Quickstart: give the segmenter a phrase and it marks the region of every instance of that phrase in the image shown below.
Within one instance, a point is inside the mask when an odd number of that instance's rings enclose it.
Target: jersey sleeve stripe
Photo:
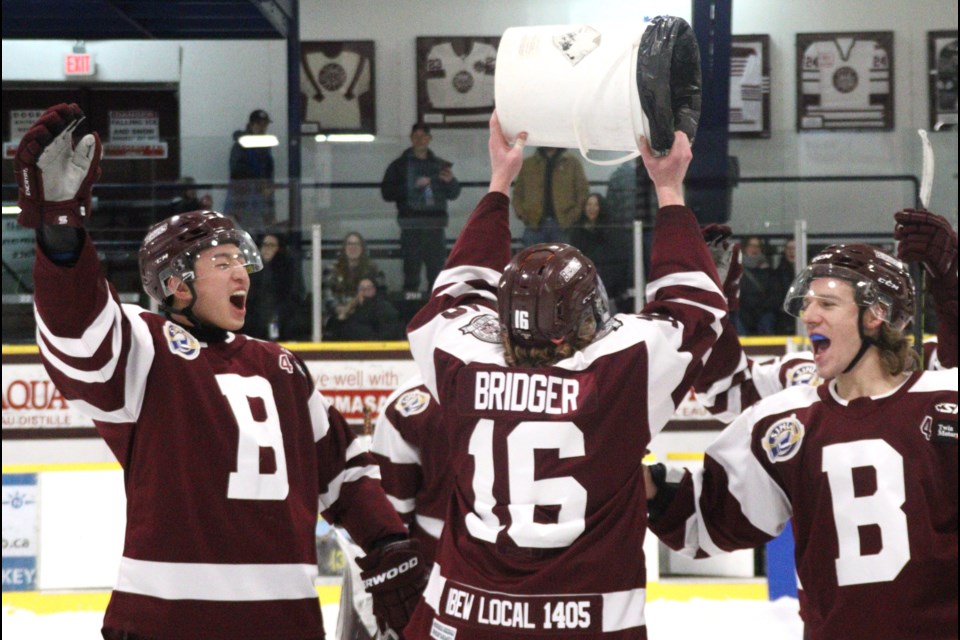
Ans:
[[[728,479],[727,489],[732,497],[739,501],[743,514],[752,525],[773,537],[779,534],[791,512],[790,500],[783,490],[756,458],[751,448],[751,437],[753,422],[749,413],[732,423],[706,451],[705,469],[713,461],[723,469]]]
[[[93,321],[84,331],[80,338],[69,338],[56,336],[47,326],[35,305],[34,313],[38,329],[52,346],[65,355],[81,358],[88,358],[95,355],[110,331],[118,326],[121,316],[121,310],[117,303],[111,296],[107,296],[105,306]]]
[[[402,515],[411,513],[415,510],[416,504],[416,498],[402,499],[388,493],[387,497],[390,502],[398,513]]]
[[[111,423],[125,423],[136,422],[139,418],[146,390],[146,385],[155,355],[155,348],[149,328],[140,315],[144,310],[134,305],[123,305],[123,311],[129,323],[131,348],[126,358],[126,363],[122,376],[122,399],[116,398],[116,408],[99,406],[78,398],[87,394],[77,393],[77,387],[84,382],[72,377],[63,383],[57,380],[58,385],[63,387],[64,394],[70,401],[72,407],[94,420]],[[69,375],[55,365],[53,360],[46,360],[49,364],[57,368],[57,375]],[[109,380],[95,380],[94,383],[109,382],[117,377],[112,375]],[[120,353],[119,346],[113,353]],[[76,386],[70,385],[76,381]]]
[[[308,404],[313,430],[314,441],[319,442],[328,432],[330,428],[329,418],[327,414],[328,406],[323,397],[318,391],[314,391],[309,397]]]
[[[417,525],[426,533],[432,537],[438,539],[442,533],[444,522],[442,519],[430,517],[418,513],[415,517]]]
[[[367,466],[350,468],[346,469],[330,481],[327,487],[327,491],[320,496],[321,510],[325,510],[329,508],[338,500],[344,484],[357,481],[365,478],[380,479],[380,469],[375,465],[365,465]]]
[[[472,265],[454,267],[446,269],[439,274],[434,286],[435,291],[440,292],[443,287],[454,287],[458,286],[465,287],[469,282],[475,290],[495,290],[499,283],[501,272],[493,269]],[[443,295],[452,295],[449,290],[442,290]]]
[[[318,573],[316,564],[218,564],[162,562],[141,560],[122,557],[116,590],[170,600],[188,600],[228,602],[280,600],[289,600],[317,598],[313,583]]]
[[[79,382],[92,383],[106,382],[113,377],[122,352],[121,346],[123,336],[121,322],[122,315],[119,307],[113,299],[108,296],[106,305],[92,325],[84,332],[81,338],[65,338],[54,335],[48,328],[35,308],[38,335],[43,339],[37,340],[39,349],[46,360],[61,373]],[[88,359],[94,357],[112,330],[111,357],[97,370],[82,370],[68,364],[54,353],[52,349],[56,349],[65,356]]]
[[[367,453],[368,449],[362,440],[358,438],[354,440],[349,444],[345,453],[345,459],[348,463],[352,460]]]
[[[383,418],[378,423],[374,433],[372,451],[381,455],[394,464],[421,464],[420,454],[419,450],[403,439],[402,435],[389,420]]]

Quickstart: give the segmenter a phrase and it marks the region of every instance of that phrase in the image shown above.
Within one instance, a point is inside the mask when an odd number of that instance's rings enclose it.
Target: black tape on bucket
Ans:
[[[649,122],[648,139],[651,147],[657,155],[665,155],[673,145],[675,129],[686,133],[692,144],[697,130],[701,108],[701,71],[699,51],[695,35],[690,25],[681,18],[670,16],[656,16],[641,37],[637,62],[637,84],[642,108]]]

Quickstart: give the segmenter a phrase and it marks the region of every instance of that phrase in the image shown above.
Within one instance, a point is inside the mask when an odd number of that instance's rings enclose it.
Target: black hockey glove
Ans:
[[[88,133],[74,143],[74,134],[85,116],[76,104],[59,104],[46,110],[21,139],[14,160],[14,166],[18,187],[18,204],[21,210],[17,220],[20,226],[37,229],[40,225],[81,227],[91,213],[92,187],[99,178],[102,147],[97,133]]]
[[[372,595],[374,613],[382,635],[391,630],[397,634],[401,634],[420,598],[428,579],[425,563],[419,549],[419,542],[415,540],[401,540],[387,544],[371,551],[364,557],[357,559],[357,563],[362,570],[361,576],[365,590]]]

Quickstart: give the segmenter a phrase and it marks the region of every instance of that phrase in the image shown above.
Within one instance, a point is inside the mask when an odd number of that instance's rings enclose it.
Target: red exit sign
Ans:
[[[65,55],[64,70],[65,75],[70,76],[92,76],[95,72],[94,60],[92,54],[84,53],[79,54],[75,53]]]

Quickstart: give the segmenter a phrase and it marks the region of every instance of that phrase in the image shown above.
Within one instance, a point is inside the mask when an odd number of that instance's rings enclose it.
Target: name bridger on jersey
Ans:
[[[468,390],[472,386],[474,390],[472,409],[476,411],[500,411],[542,413],[553,415],[567,415],[577,413],[579,406],[580,384],[578,380],[539,373],[530,373],[496,370],[494,371],[471,371],[474,377],[473,384],[463,387]]]

